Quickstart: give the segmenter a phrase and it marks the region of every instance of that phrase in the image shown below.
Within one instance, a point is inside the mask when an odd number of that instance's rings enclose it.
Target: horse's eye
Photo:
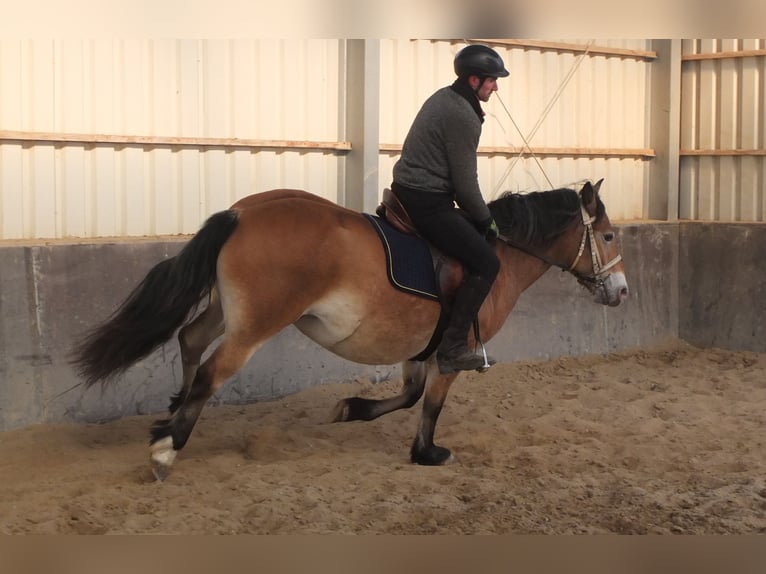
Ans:
[[[603,237],[604,241],[608,243],[613,241],[616,235],[612,232],[607,232],[603,234]]]

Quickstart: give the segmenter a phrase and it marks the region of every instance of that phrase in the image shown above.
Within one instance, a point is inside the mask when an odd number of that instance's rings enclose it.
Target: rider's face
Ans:
[[[481,101],[486,102],[488,101],[493,92],[498,91],[497,78],[493,77],[487,77],[484,81],[478,91],[478,96]]]
[[[476,85],[479,87],[476,89],[477,97],[483,102],[487,102],[494,91],[498,91],[497,78],[493,77],[486,77],[481,85],[478,85],[479,79],[476,79]]]

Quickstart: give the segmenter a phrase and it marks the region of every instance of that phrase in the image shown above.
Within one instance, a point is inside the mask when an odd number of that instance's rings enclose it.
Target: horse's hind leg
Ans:
[[[422,414],[417,432],[411,450],[411,462],[423,465],[441,465],[451,457],[451,450],[434,444],[434,435],[436,423],[451,385],[459,373],[443,375],[439,374],[435,361],[431,361],[432,372],[425,395]]]
[[[254,343],[244,344],[244,338],[227,336],[211,355],[197,370],[188,393],[175,412],[169,419],[157,421],[152,428],[151,451],[152,468],[156,478],[161,481],[167,476],[178,451],[184,447],[205,404],[212,395],[228,378],[232,376],[242,367],[259,345]]]
[[[223,313],[217,289],[213,288],[211,292],[210,300],[206,309],[190,323],[179,330],[178,339],[181,354],[183,374],[183,380],[181,388],[177,394],[172,397],[169,408],[170,414],[175,413],[185,399],[189,392],[200,364],[201,356],[214,340],[224,333]]]
[[[427,373],[426,362],[405,361],[402,366],[403,378],[403,388],[399,395],[385,399],[369,399],[358,397],[345,398],[338,402],[333,411],[331,422],[341,422],[357,420],[369,421],[395,410],[412,407],[422,396],[425,385]]]

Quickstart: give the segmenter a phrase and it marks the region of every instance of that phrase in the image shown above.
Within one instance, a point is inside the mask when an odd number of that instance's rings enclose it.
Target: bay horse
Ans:
[[[85,335],[73,350],[72,361],[87,386],[106,383],[166,342],[178,331],[183,379],[179,392],[170,399],[169,418],[155,422],[151,430],[150,459],[155,478],[165,480],[179,451],[184,447],[207,400],[269,339],[291,324],[327,350],[353,362],[378,365],[402,363],[403,386],[399,395],[379,400],[354,397],[339,401],[332,414],[332,421],[370,420],[398,409],[413,407],[425,393],[422,412],[410,453],[413,463],[438,466],[452,457],[449,449],[434,444],[435,427],[450,386],[459,373],[440,374],[433,354],[423,360],[413,360],[428,344],[441,313],[439,303],[396,290],[387,279],[385,255],[375,231],[364,215],[302,190],[273,190],[244,197],[228,209],[212,215],[177,255],[156,264],[108,320]],[[521,294],[553,265],[571,272],[599,304],[617,306],[629,295],[616,235],[598,193],[602,181],[584,184],[580,190],[563,189],[525,194],[506,194],[488,204],[501,233],[494,246],[502,267],[479,315],[480,332],[487,341],[499,331]],[[221,342],[201,365],[202,353],[221,335]],[[209,304],[197,315],[197,307],[206,299]]]

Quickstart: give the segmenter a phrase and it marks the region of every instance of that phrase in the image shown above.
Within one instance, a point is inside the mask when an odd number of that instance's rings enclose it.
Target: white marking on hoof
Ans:
[[[151,456],[152,470],[156,479],[160,481],[164,480],[167,476],[178,452],[173,447],[173,441],[171,435],[152,444],[150,448]]]
[[[330,423],[344,422],[348,421],[349,412],[349,408],[348,401],[344,399],[338,402],[334,408],[331,417]]]

